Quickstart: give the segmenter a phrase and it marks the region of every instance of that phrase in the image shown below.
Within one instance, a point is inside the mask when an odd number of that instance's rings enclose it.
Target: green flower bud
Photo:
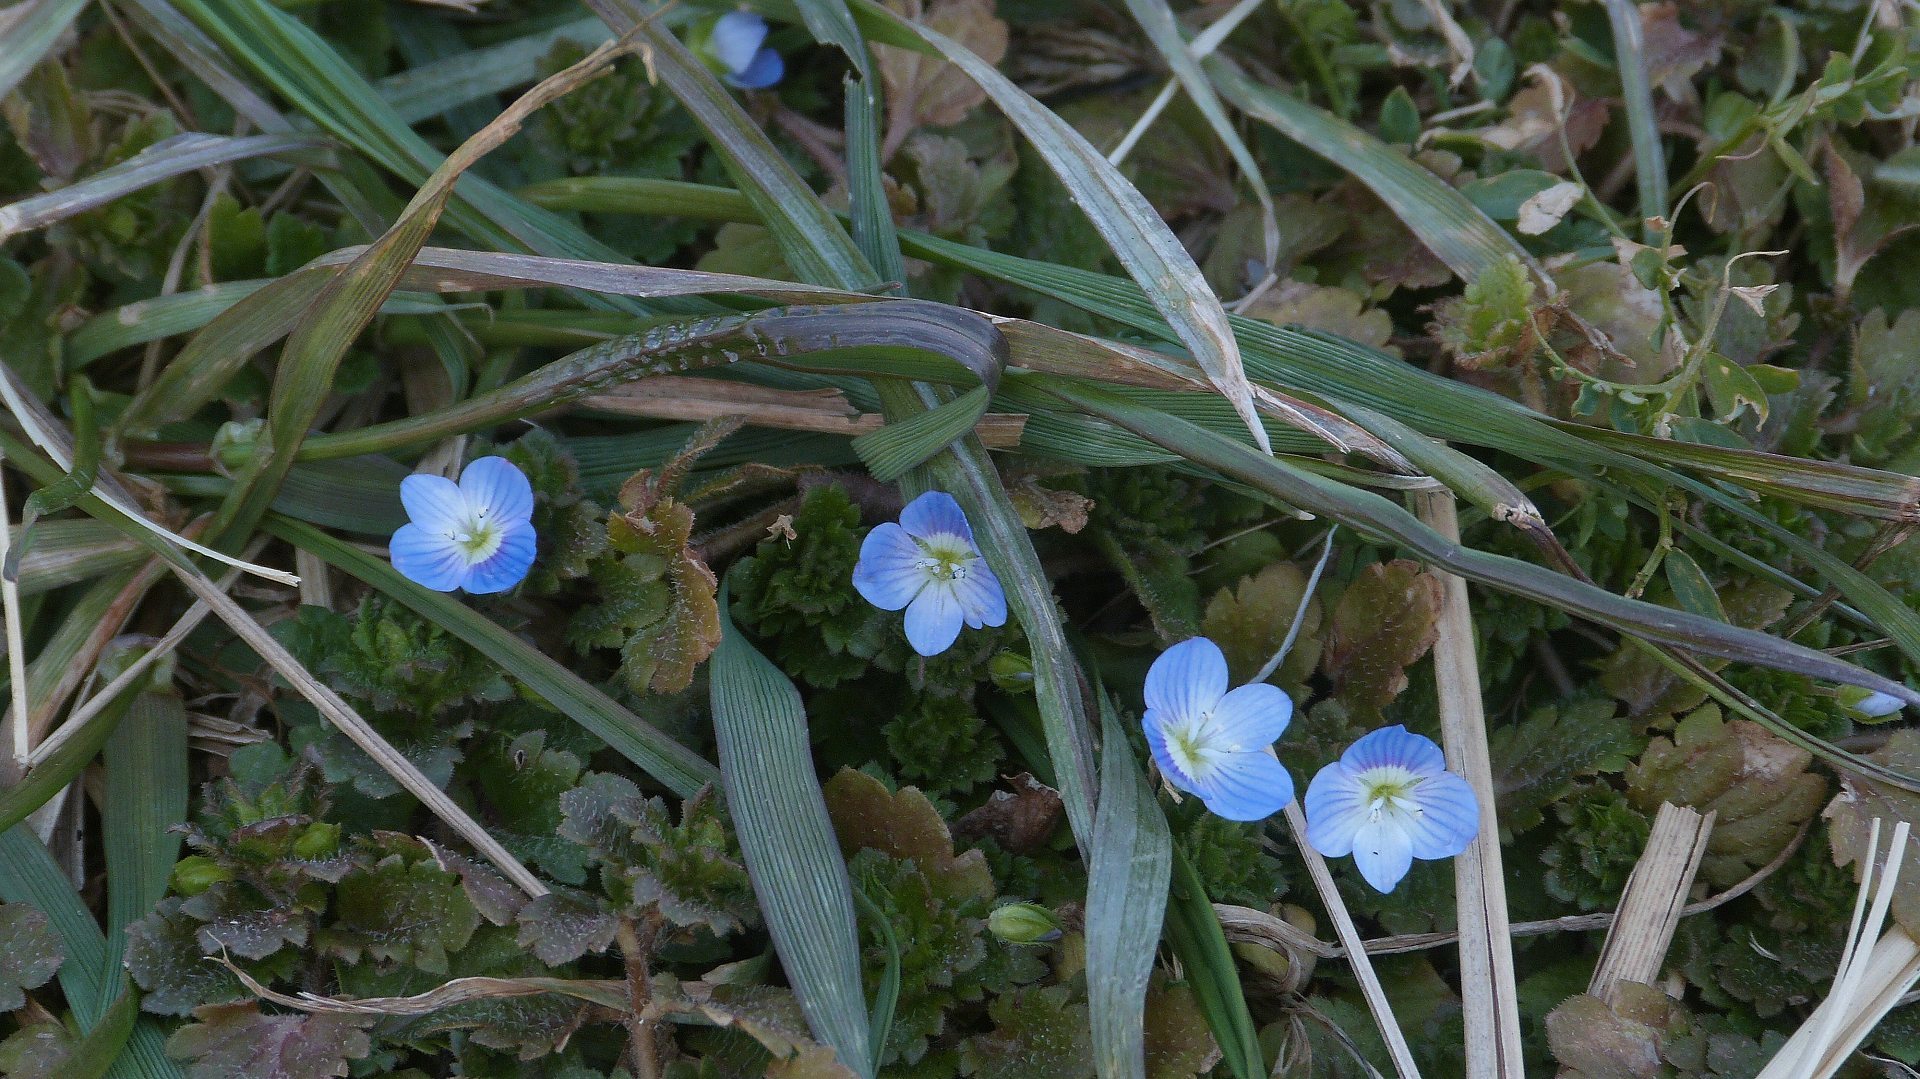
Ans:
[[[296,857],[308,860],[330,857],[337,852],[339,845],[340,825],[328,822],[316,822],[309,825],[294,843],[292,850]]]
[[[1010,692],[1032,692],[1034,678],[1032,664],[1028,658],[1010,651],[1003,651],[993,656],[989,663],[988,674],[998,688]]]
[[[233,879],[232,871],[208,858],[200,856],[190,856],[179,860],[173,868],[171,877],[172,888],[177,894],[188,897],[199,895],[215,885]]]
[[[1033,944],[1047,942],[1058,938],[1061,934],[1060,924],[1049,910],[1036,904],[1016,902],[1005,904],[995,909],[988,918],[988,928],[995,935],[1005,941],[1016,944]]]

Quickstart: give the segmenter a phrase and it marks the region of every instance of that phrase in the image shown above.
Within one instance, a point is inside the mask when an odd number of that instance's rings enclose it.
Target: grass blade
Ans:
[[[1185,969],[1189,985],[1221,1051],[1226,1067],[1236,1079],[1265,1079],[1268,1074],[1252,1020],[1225,935],[1198,876],[1184,855],[1174,852],[1171,869],[1171,891],[1167,908],[1166,929],[1167,941]]]
[[[507,672],[676,794],[688,798],[719,778],[719,771],[710,763],[650,725],[534,647],[445,594],[430,591],[406,579],[385,562],[306,524],[271,516],[264,522],[267,530],[398,601],[490,657]]]
[[[104,746],[105,790],[102,817],[107,876],[107,962],[111,970],[120,967],[127,926],[145,916],[168,891],[169,877],[181,846],[181,836],[171,829],[187,819],[190,782],[188,763],[188,727],[185,705],[171,689],[140,692]]]
[[[986,92],[1040,153],[1128,271],[1219,391],[1231,402],[1261,449],[1269,449],[1266,433],[1256,418],[1252,393],[1226,313],[1189,254],[1143,196],[1081,134],[967,48],[925,25],[912,23],[871,0],[860,0],[860,9],[871,17],[910,31],[937,50]]]
[[[711,700],[725,793],[753,885],[785,973],[816,1037],[834,1050],[840,1062],[869,1079],[874,1074],[868,1012],[861,986],[860,951],[852,888],[812,762],[805,713],[799,694],[785,675],[743,638],[726,613],[729,600],[721,591],[722,639],[711,660]]]
[[[802,280],[845,288],[866,288],[881,282],[840,223],[783,158],[766,135],[711,72],[671,33],[654,23],[634,0],[588,0],[588,5],[619,34],[638,29],[637,38],[649,51],[652,67],[660,81],[706,131],[732,177],[774,235],[787,264]]]
[[[1461,547],[1450,542],[1402,508],[1377,495],[1343,486],[1275,459],[1251,453],[1233,441],[1189,423],[1149,411],[1103,390],[1054,382],[1049,391],[1221,474],[1253,485],[1286,502],[1354,528],[1364,534],[1402,544],[1427,561],[1461,577],[1550,605],[1643,639],[1733,660],[1783,669],[1842,684],[1865,685],[1920,705],[1919,692],[1806,647],[1762,633],[1623,597],[1533,564]]]
[[[6,97],[43,58],[86,5],[87,0],[26,0],[24,7],[7,12],[8,20],[0,30],[0,98]]]
[[[157,183],[204,168],[267,156],[280,155],[322,147],[325,142],[311,136],[277,135],[226,137],[188,132],[156,143],[123,162],[57,190],[0,206],[0,242],[42,228],[110,202]]]
[[[1167,823],[1141,770],[1109,701],[1103,696],[1102,789],[1089,853],[1086,911],[1086,965],[1096,1069],[1101,1078],[1145,1076],[1143,1010],[1157,946],[1166,917],[1172,849]]]
[[[1545,280],[1529,253],[1463,195],[1405,155],[1344,120],[1275,89],[1254,82],[1222,57],[1206,60],[1206,68],[1222,96],[1238,108],[1335,164],[1369,188],[1437,257],[1464,280],[1470,281],[1509,259],[1518,259]]]

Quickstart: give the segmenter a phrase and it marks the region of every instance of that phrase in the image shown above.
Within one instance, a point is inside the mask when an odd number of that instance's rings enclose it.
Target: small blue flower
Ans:
[[[1145,684],[1146,711],[1143,724],[1149,747],[1164,776],[1176,787],[1199,796],[1211,812],[1230,820],[1259,821],[1284,808],[1294,797],[1294,782],[1269,748],[1289,724],[1293,705],[1286,693],[1274,685],[1258,683],[1229,690],[1229,672],[1222,650],[1208,638],[1195,637],[1167,649],[1150,667]]]
[[[728,84],[741,89],[761,89],[775,85],[784,75],[784,63],[779,53],[763,44],[768,32],[767,23],[758,13],[737,9],[722,16],[711,27],[701,52]]]
[[[930,490],[904,507],[898,524],[886,523],[875,527],[864,540],[851,582],[860,595],[878,608],[889,611],[905,609],[904,632],[916,652],[924,657],[938,655],[953,645],[963,624],[973,628],[1003,626],[1008,615],[1003,587],[980,554],[963,511],[949,494]]]
[[[424,587],[445,593],[460,589],[477,594],[504,592],[518,584],[527,574],[535,558],[535,532],[530,520],[534,501],[528,478],[504,457],[490,456],[469,463],[458,484],[438,475],[414,474],[402,481],[400,495],[411,522],[395,532],[390,545],[391,562],[400,573]]]
[[[1396,725],[1371,732],[1355,742],[1338,761],[1325,766],[1312,780],[1304,800],[1308,842],[1325,857],[1340,857],[1351,853],[1363,877],[1380,892],[1391,892],[1408,871],[1412,858],[1441,859],[1458,855],[1477,835],[1479,823],[1478,804],[1469,783],[1446,769],[1443,751],[1432,741]]]

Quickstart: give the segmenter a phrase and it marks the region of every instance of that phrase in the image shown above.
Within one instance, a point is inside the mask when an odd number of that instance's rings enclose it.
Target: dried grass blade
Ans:
[[[1610,927],[1588,989],[1590,995],[1618,1004],[1616,989],[1623,982],[1656,984],[1711,833],[1715,816],[1665,802],[1659,808],[1647,842],[1626,883],[1616,918]]]
[[[1495,800],[1471,609],[1465,579],[1443,572],[1438,634],[1432,650],[1442,732],[1449,768],[1472,785],[1478,806],[1479,830],[1475,840],[1454,859],[1457,920],[1460,934],[1461,985],[1467,1069],[1471,1075],[1520,1079],[1524,1076],[1519,1007]],[[1449,542],[1459,542],[1457,511],[1450,491],[1411,495],[1418,517]]]
[[[536,85],[487,126],[450,154],[415,194],[392,228],[328,281],[287,339],[269,398],[267,422],[260,449],[249,459],[212,528],[216,538],[249,533],[269,506],[322,404],[342,358],[396,287],[452,199],[456,182],[475,162],[511,137],[536,110],[601,74],[626,47],[622,41],[601,46],[575,64]]]

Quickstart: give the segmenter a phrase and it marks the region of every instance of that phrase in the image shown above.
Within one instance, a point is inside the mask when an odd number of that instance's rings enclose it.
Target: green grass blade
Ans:
[[[635,0],[588,0],[588,5],[617,32],[624,34],[639,25],[638,38],[648,48],[653,69],[660,81],[705,130],[731,176],[775,236],[787,265],[804,281],[853,289],[877,285],[880,280],[840,223],[784,159],[767,136],[712,73],[670,32],[656,24]]]
[[[187,819],[190,782],[188,759],[188,723],[184,704],[174,692],[151,690],[138,694],[104,746],[105,788],[102,821],[107,877],[107,963],[112,970],[121,966],[127,926],[145,916],[168,891],[169,877],[183,840],[172,829]],[[119,987],[106,986],[110,998]]]
[[[28,0],[25,7],[11,14],[10,24],[0,34],[0,98],[6,97],[52,48],[87,4],[87,0]]]
[[[994,101],[1048,163],[1073,198],[1220,392],[1231,402],[1259,444],[1266,449],[1266,435],[1255,416],[1251,390],[1226,313],[1189,254],[1142,195],[1081,134],[967,48],[925,25],[912,23],[871,0],[860,0],[860,8],[874,18],[889,20],[919,36],[959,68]]]
[[[1171,874],[1171,836],[1153,792],[1141,771],[1110,702],[1102,695],[1103,736],[1101,793],[1088,860],[1088,885],[1086,905],[1086,969],[1096,1069],[1102,1079],[1145,1077],[1143,1013],[1147,988],[1165,918]]]
[[[1166,922],[1166,938],[1185,971],[1188,984],[1208,1022],[1230,1073],[1237,1079],[1264,1079],[1268,1075],[1237,971],[1222,928],[1198,876],[1184,855],[1175,852],[1172,859],[1171,886]]]
[[[124,972],[106,969],[104,936],[67,879],[30,827],[20,824],[0,832],[0,900],[30,903],[45,913],[64,944],[65,958],[59,972],[59,982],[82,1032],[90,1032],[113,1018],[101,1004],[104,986],[125,984]],[[125,1048],[113,1062],[107,1074],[126,1079],[179,1079],[181,1071],[164,1053],[164,1037],[156,1023],[142,1017],[135,1026]],[[122,1006],[116,997],[114,1010]]]
[[[40,229],[158,183],[205,168],[266,156],[291,154],[323,147],[324,141],[311,136],[271,135],[227,137],[187,132],[147,147],[126,161],[51,192],[27,198],[0,207],[0,243],[29,231]]]
[[[1173,12],[1165,0],[1126,0],[1127,8],[1174,74],[1176,79],[1228,152],[1245,183],[1250,186],[1262,211],[1263,260],[1270,272],[1278,256],[1279,233],[1272,198],[1258,164],[1240,136],[1182,33]]]
[[[62,519],[36,523],[33,547],[21,560],[20,587],[22,596],[39,594],[131,566],[144,558],[139,548],[109,525],[86,519]],[[15,525],[13,543],[19,543],[20,527]]]
[[[407,606],[493,659],[501,668],[677,795],[688,797],[719,778],[719,771],[709,762],[649,724],[533,646],[448,595],[427,590],[402,576],[388,564],[311,526],[272,515],[265,520],[265,529]]]
[[[135,693],[130,689],[119,696],[68,737],[18,782],[0,793],[0,829],[6,829],[20,823],[68,785],[99,753],[111,734],[127,713]]]
[[[1275,89],[1255,83],[1229,61],[1216,57],[1204,62],[1216,88],[1228,102],[1351,174],[1380,198],[1436,256],[1464,280],[1470,281],[1512,257],[1538,269],[1526,250],[1462,194],[1405,155],[1343,119]]]
[[[720,595],[723,639],[711,659],[710,685],[714,725],[727,801],[763,915],[786,975],[817,1039],[834,1049],[840,1062],[868,1079],[874,1074],[868,1010],[861,986],[860,949],[852,888],[814,768],[803,703],[789,679],[743,638],[726,613],[729,600],[724,589]]]
[[[884,482],[893,482],[969,433],[987,409],[990,398],[987,387],[980,386],[936,407],[852,440],[852,446],[874,477]]]
[[[135,1032],[140,1018],[138,993],[123,976],[115,994],[97,1024],[80,1039],[73,1052],[62,1065],[61,1079],[99,1079],[113,1070]],[[126,1073],[135,1073],[130,1059],[120,1069]]]
[[[1668,186],[1666,164],[1652,94],[1640,6],[1630,0],[1605,0],[1611,31],[1616,71],[1619,75],[1633,149],[1638,194],[1645,242],[1658,243],[1661,227],[1643,222],[1665,217]]]

